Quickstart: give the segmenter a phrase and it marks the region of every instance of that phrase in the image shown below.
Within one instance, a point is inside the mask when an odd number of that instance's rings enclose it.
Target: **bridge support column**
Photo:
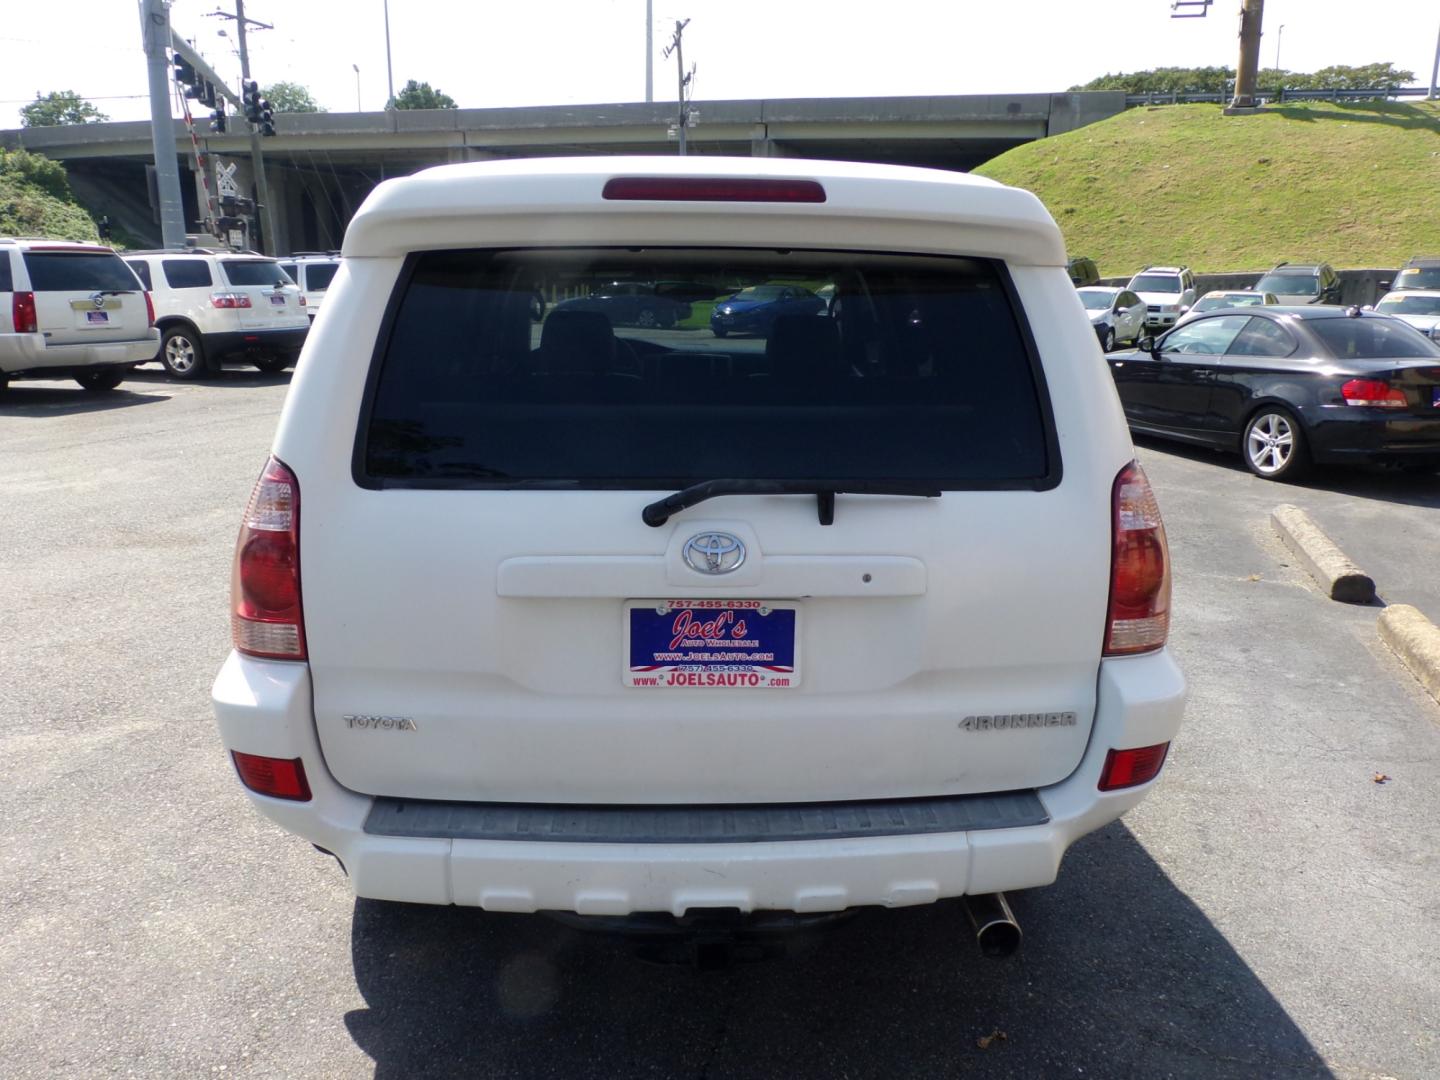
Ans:
[[[786,152],[784,147],[769,137],[768,125],[762,123],[753,125],[751,129],[751,157],[771,157],[776,158],[792,156]]]

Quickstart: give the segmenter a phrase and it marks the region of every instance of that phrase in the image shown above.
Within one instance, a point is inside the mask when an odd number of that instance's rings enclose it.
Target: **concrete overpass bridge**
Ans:
[[[383,179],[442,163],[535,156],[674,153],[677,146],[666,130],[675,122],[673,103],[630,103],[608,105],[276,115],[277,136],[264,140],[266,170],[275,217],[275,252],[337,247],[347,222],[369,191]],[[1070,131],[1124,111],[1126,98],[1122,92],[827,99],[738,100],[694,103],[699,122],[686,135],[690,154],[837,159],[919,165],[965,171],[1019,144]],[[157,245],[160,235],[148,199],[145,166],[154,159],[148,121],[0,131],[0,146],[29,149],[65,163],[78,196],[95,215],[106,214],[138,239]],[[211,165],[235,162],[242,193],[250,193],[249,139],[239,118],[230,121],[241,133],[209,135],[208,117],[195,120]],[[190,136],[178,119],[174,130],[189,230],[204,216]]]

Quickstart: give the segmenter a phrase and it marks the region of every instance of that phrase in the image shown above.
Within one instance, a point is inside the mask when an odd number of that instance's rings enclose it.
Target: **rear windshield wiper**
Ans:
[[[932,484],[881,480],[777,480],[755,479],[715,479],[697,483],[647,505],[642,512],[642,520],[651,527],[661,527],[676,513],[714,497],[741,494],[813,494],[818,497],[817,510],[820,525],[830,525],[834,522],[835,495],[839,493],[900,495],[931,498],[940,497],[941,491]]]

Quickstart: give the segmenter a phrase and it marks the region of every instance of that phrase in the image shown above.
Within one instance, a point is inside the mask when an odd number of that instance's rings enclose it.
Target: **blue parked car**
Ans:
[[[690,303],[664,294],[656,284],[644,282],[614,282],[599,287],[589,296],[565,300],[555,305],[554,311],[583,311],[604,313],[613,325],[652,328],[669,328],[690,316]]]
[[[819,315],[827,310],[826,302],[810,290],[800,286],[786,285],[759,285],[743,289],[731,296],[717,301],[711,316],[711,329],[716,337],[722,338],[731,333],[747,333],[767,335],[776,318],[787,315]]]

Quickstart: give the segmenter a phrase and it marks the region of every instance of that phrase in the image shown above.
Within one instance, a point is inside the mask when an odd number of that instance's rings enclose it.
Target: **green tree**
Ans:
[[[1178,68],[1170,67],[1131,73],[1108,74],[1092,80],[1085,84],[1071,87],[1071,91],[1104,90],[1122,90],[1130,94],[1155,93],[1159,94],[1182,93],[1225,93],[1235,76],[1234,70],[1226,67]]]
[[[91,103],[78,96],[74,91],[53,91],[43,96],[37,91],[35,101],[20,108],[23,128],[79,124],[108,121],[109,117],[101,112]]]
[[[457,109],[458,105],[453,98],[439,90],[431,87],[428,82],[421,82],[411,79],[405,85],[386,105],[386,109],[416,110],[423,109]]]
[[[1072,91],[1101,90],[1122,90],[1130,94],[1160,94],[1229,93],[1233,88],[1235,70],[1227,67],[1202,67],[1198,68],[1162,68],[1130,73],[1105,74],[1082,85],[1070,87]],[[1258,88],[1263,92],[1272,92],[1282,86],[1288,89],[1361,89],[1392,88],[1414,82],[1414,72],[1397,69],[1389,61],[1355,67],[1342,65],[1331,66],[1312,73],[1293,72],[1262,67],[1257,76]]]
[[[277,113],[322,113],[327,111],[324,107],[318,104],[307,87],[294,82],[280,81],[262,89],[262,97],[270,102],[273,111]]]

